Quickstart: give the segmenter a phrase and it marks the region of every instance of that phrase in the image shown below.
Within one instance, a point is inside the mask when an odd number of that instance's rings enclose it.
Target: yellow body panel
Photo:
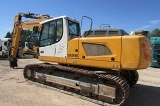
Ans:
[[[67,54],[68,58],[78,58],[78,40],[79,42],[78,38],[76,38],[74,39],[69,41],[68,44]]]
[[[67,63],[67,60],[66,62],[67,58],[61,58],[57,57],[43,56],[39,56],[39,58],[38,56],[39,60],[43,61],[50,62],[63,63],[63,64]]]
[[[135,69],[141,69],[146,68],[150,65],[151,57],[151,46],[149,42],[149,39],[143,36],[124,36],[122,40],[122,46],[121,63],[121,68],[124,69],[129,69],[129,70],[133,69],[137,70]]]
[[[65,63],[72,65],[77,65],[84,66],[93,67],[106,68],[111,69],[109,68],[113,69],[118,70],[120,69],[120,64],[118,62],[114,62],[100,61],[91,60],[83,59],[77,59],[63,58],[56,57],[44,56],[39,56],[39,60],[47,62],[54,62],[62,64],[67,64]]]
[[[151,46],[149,41],[147,37],[141,36],[113,36],[111,37],[105,37],[85,38],[78,38],[68,41],[68,56],[67,58],[63,58],[44,56],[40,56],[39,59],[43,61],[60,63],[65,64],[93,67],[110,69],[119,70],[134,70],[146,68],[149,66],[151,59]]]

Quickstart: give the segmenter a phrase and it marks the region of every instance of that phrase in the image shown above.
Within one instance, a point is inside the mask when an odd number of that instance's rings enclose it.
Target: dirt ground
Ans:
[[[98,106],[98,105],[81,99],[76,97],[65,94],[49,89],[26,82],[24,78],[23,77],[23,69],[26,64],[34,63],[38,63],[40,61],[36,59],[19,59],[18,64],[19,64],[19,68],[13,69],[9,68],[9,64],[8,60],[4,60],[0,59],[0,106],[30,106],[28,105],[35,106]],[[124,106],[160,106],[160,69],[158,68],[153,68],[149,67],[149,68],[142,70],[138,70],[140,78],[137,84],[131,89],[130,94],[128,98],[124,104]]]

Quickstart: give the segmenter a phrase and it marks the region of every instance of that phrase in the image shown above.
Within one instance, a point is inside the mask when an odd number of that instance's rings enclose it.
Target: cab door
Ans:
[[[54,45],[55,41],[55,34],[56,26],[56,22],[54,19],[53,21],[49,21],[49,22],[43,24],[42,27],[40,39],[39,43],[40,42],[39,46],[40,46],[39,48],[40,56],[55,56],[55,43]]]
[[[56,41],[55,46],[55,57],[60,57],[65,58],[67,55],[67,38],[68,34],[66,30],[66,20],[68,19],[64,18],[59,18],[61,19],[57,19],[56,24],[56,31],[55,36],[56,40],[55,43]]]

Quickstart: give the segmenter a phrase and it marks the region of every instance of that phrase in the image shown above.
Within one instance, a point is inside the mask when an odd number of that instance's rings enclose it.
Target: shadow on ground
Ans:
[[[145,85],[136,84],[130,91],[130,95],[129,96],[124,104],[124,106],[160,106],[160,87],[149,86]]]
[[[0,56],[0,60],[8,60],[8,58],[4,58]]]
[[[17,59],[30,59],[34,58],[33,55],[24,55],[26,56],[17,57]],[[0,56],[0,60],[8,60],[8,58],[5,58]]]

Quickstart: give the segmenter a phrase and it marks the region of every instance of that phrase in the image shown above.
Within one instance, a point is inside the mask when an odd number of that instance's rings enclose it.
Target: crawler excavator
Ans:
[[[123,36],[119,35],[113,36],[89,37],[81,37],[80,30],[80,26],[79,22],[74,19],[70,18],[66,16],[61,16],[48,19],[40,22],[41,26],[40,36],[39,41],[39,60],[45,62],[41,63],[37,63],[30,64],[25,66],[23,73],[24,77],[28,80],[36,83],[40,83],[46,85],[73,92],[79,95],[87,96],[89,98],[95,99],[104,103],[108,103],[121,105],[126,99],[129,93],[130,87],[134,85],[138,80],[138,72],[135,70],[143,69],[147,68],[150,64],[151,58],[151,46],[148,38],[144,36]],[[21,31],[21,15],[17,15],[15,19],[15,27],[14,29],[16,32],[13,37],[14,37],[12,45],[13,46],[10,58],[10,67],[17,67],[17,59],[15,58],[16,50]],[[34,17],[30,14],[27,14],[28,17]],[[35,26],[35,33],[37,28]]]
[[[22,51],[22,55],[25,56],[26,54],[29,55],[33,55],[34,58],[38,58],[39,52],[39,48],[37,44],[38,44],[37,38],[38,39],[37,37],[39,36],[33,36],[33,38],[31,38],[29,35],[29,39],[30,39],[32,40],[29,40],[25,42],[24,41],[24,46]]]

